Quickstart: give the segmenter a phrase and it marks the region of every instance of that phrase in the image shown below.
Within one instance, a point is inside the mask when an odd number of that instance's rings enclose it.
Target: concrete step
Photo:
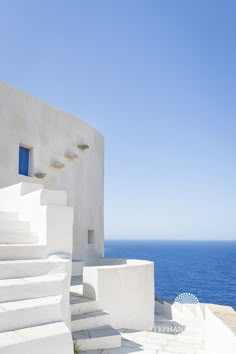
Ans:
[[[18,329],[22,329],[28,327],[38,326],[46,323],[57,322],[62,321],[63,318],[61,304],[62,296],[53,296],[47,297],[34,299],[0,303],[0,332],[13,331]]]
[[[22,197],[22,200],[31,201],[32,203],[36,203],[38,205],[45,206],[43,205],[52,206],[67,206],[67,193],[64,191],[51,190],[43,189],[39,189]]]
[[[193,313],[186,307],[181,303],[174,303],[171,308],[173,320],[174,320],[178,322],[183,325],[188,325],[195,317]]]
[[[197,304],[184,304],[184,307],[188,309],[194,316],[195,317],[198,319],[204,320],[204,318],[201,304],[199,303]]]
[[[47,249],[46,245],[30,245],[24,244],[26,245],[20,244],[0,244],[0,260],[12,260],[33,259],[37,259],[46,258],[47,256]]]
[[[194,335],[189,333],[184,333],[184,332],[176,336],[176,341],[184,343],[190,343],[198,344],[199,346],[203,345],[204,341],[204,340],[203,336],[199,333],[195,333]]]
[[[182,325],[187,325],[189,321],[189,318],[185,316],[185,315],[182,311],[182,306],[181,309],[174,304],[173,306],[172,304],[172,319],[177,322],[181,324]],[[192,320],[192,317],[191,318]]]
[[[65,281],[66,273],[52,274],[34,277],[0,280],[0,303],[5,302],[15,301],[45,297],[59,295],[63,293],[64,285]]]
[[[20,260],[0,261],[0,279],[9,279],[24,278],[44,275],[47,274],[64,273],[67,266],[69,266],[70,260],[57,257],[52,257],[44,259],[38,259]]]
[[[71,292],[70,295],[70,301],[71,311],[72,315],[80,314],[84,314],[88,312],[96,311],[101,309],[97,300],[92,299],[84,297],[84,296],[79,293],[75,292]]]
[[[71,326],[72,332],[74,332],[84,330],[91,328],[95,328],[104,326],[109,325],[109,321],[110,315],[104,311],[100,310],[101,311],[95,311],[82,314],[78,314],[72,315],[71,321],[72,319]]]
[[[205,349],[202,347],[204,346],[197,343],[187,343],[174,340],[173,341],[169,341],[164,347],[164,351],[165,351],[178,354],[196,354],[197,349],[198,350]]]
[[[29,222],[28,221],[12,220],[1,220],[0,218],[0,233],[1,233],[5,231],[19,231],[30,232],[31,230],[31,226]]]
[[[166,322],[174,321],[164,316],[159,314],[158,314],[156,311],[154,317],[156,322],[157,321],[168,321]]]
[[[57,322],[29,328],[26,328],[14,331],[0,333],[0,354],[23,354],[25,353],[30,354],[73,354],[73,345],[70,331],[68,329],[63,322]]]
[[[197,305],[199,304],[183,304],[183,307],[187,308],[194,316],[197,316]]]
[[[163,316],[168,319],[172,319],[173,318],[172,311],[172,305],[169,303],[163,300],[159,299],[155,299],[155,312],[162,316]]]
[[[31,193],[37,190],[39,190],[43,188],[43,186],[42,184],[27,182],[20,182],[20,183],[6,187],[2,189],[6,194],[23,196],[24,195]]]
[[[161,350],[160,352],[159,349],[157,353],[160,354],[175,354],[175,352],[171,351],[173,352],[165,351]],[[185,353],[183,353],[183,354],[187,354]],[[178,354],[180,354],[179,352]],[[151,354],[151,353],[150,352],[150,354]],[[153,352],[153,354],[154,354],[154,353]],[[181,353],[181,354],[182,354],[182,353]]]
[[[19,220],[19,216],[18,213],[14,212],[8,212],[0,211],[0,223],[7,221],[17,221]]]
[[[77,344],[80,350],[89,350],[106,349],[110,349],[117,348],[121,347],[121,337],[118,331],[117,331],[113,328],[110,326],[103,326],[105,327],[94,328],[87,330],[80,331],[72,333],[73,339]]]
[[[1,231],[0,229],[0,244],[35,244],[38,240],[37,234],[25,231]]]
[[[160,350],[156,351],[156,350],[151,349],[149,350],[145,350],[145,354],[157,354],[155,353],[162,354],[174,354],[173,352],[169,352]],[[136,351],[138,352],[133,352],[132,350],[132,354],[138,354],[141,352]]]
[[[211,353],[207,351],[203,350],[190,352],[184,351],[183,352],[177,351],[178,352],[174,351],[170,351],[162,350],[157,352],[159,353],[157,354],[194,354],[192,353],[197,354],[214,354],[212,353]],[[151,353],[149,354],[153,354],[155,353]],[[134,354],[133,351],[132,354]],[[138,354],[138,352],[136,353]],[[145,352],[146,354],[146,351]]]
[[[71,279],[71,291],[75,290],[73,289],[77,290],[76,289],[79,285],[83,285],[83,276],[81,275],[77,276],[72,276]]]
[[[188,320],[192,320],[192,319],[196,318],[196,314],[195,311],[196,309],[194,304],[193,306],[189,304],[183,304],[182,311],[182,312],[184,315]]]

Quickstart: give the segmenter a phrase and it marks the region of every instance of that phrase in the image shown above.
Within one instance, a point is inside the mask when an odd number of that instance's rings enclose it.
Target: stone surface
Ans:
[[[109,314],[101,310],[97,311],[89,312],[81,314],[76,314],[72,315],[72,319],[71,328],[72,332],[74,332],[86,329],[100,327],[109,324]]]
[[[119,332],[109,326],[105,326],[103,327],[87,330],[76,332],[73,333],[73,337],[74,341],[76,341],[78,345],[81,350],[106,349],[116,348],[121,346],[121,338]]]

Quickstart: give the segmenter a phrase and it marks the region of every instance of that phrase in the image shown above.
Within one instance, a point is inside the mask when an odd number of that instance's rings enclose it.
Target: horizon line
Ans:
[[[149,239],[143,238],[106,238],[105,236],[104,240],[115,241],[179,241],[181,242],[186,241],[190,241],[197,242],[204,241],[209,242],[207,241],[218,242],[223,242],[221,241],[229,242],[231,241],[236,242],[236,239],[155,239],[147,238]]]

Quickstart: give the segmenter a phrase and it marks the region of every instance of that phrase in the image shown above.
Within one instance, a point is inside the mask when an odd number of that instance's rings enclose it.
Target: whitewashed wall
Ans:
[[[73,260],[91,259],[103,256],[104,242],[103,217],[103,194],[104,172],[104,145],[103,136],[96,130],[77,118],[54,107],[12,86],[0,81],[0,189],[20,182],[34,182],[43,184],[44,188],[67,191],[68,198],[68,205],[74,207],[74,227],[73,250]],[[18,174],[19,143],[33,148],[32,155],[33,159],[31,177],[22,176]],[[95,244],[88,244],[88,230],[95,230]],[[68,152],[79,154],[78,160],[70,161],[63,156]],[[49,165],[56,160],[66,165],[63,169],[57,170]],[[32,175],[36,172],[42,172],[47,174],[44,179],[38,179]],[[77,145],[82,143],[88,144],[90,148],[85,151],[78,149]]]
[[[84,284],[83,289],[84,296],[98,300],[100,307],[106,310],[110,315],[110,324],[116,328],[126,328],[140,330],[148,330],[153,326],[154,322],[154,265],[152,262],[140,260],[115,260],[100,259],[100,266],[84,267],[83,274],[83,280]]]

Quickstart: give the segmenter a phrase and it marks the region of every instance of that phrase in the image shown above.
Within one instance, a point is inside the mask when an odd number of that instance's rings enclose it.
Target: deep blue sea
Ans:
[[[236,309],[236,241],[155,241],[105,240],[105,256],[110,257],[144,259],[155,262],[155,289],[156,295],[162,298],[172,300],[178,295],[184,292],[191,293],[198,297],[199,301],[226,305],[230,305]]]

